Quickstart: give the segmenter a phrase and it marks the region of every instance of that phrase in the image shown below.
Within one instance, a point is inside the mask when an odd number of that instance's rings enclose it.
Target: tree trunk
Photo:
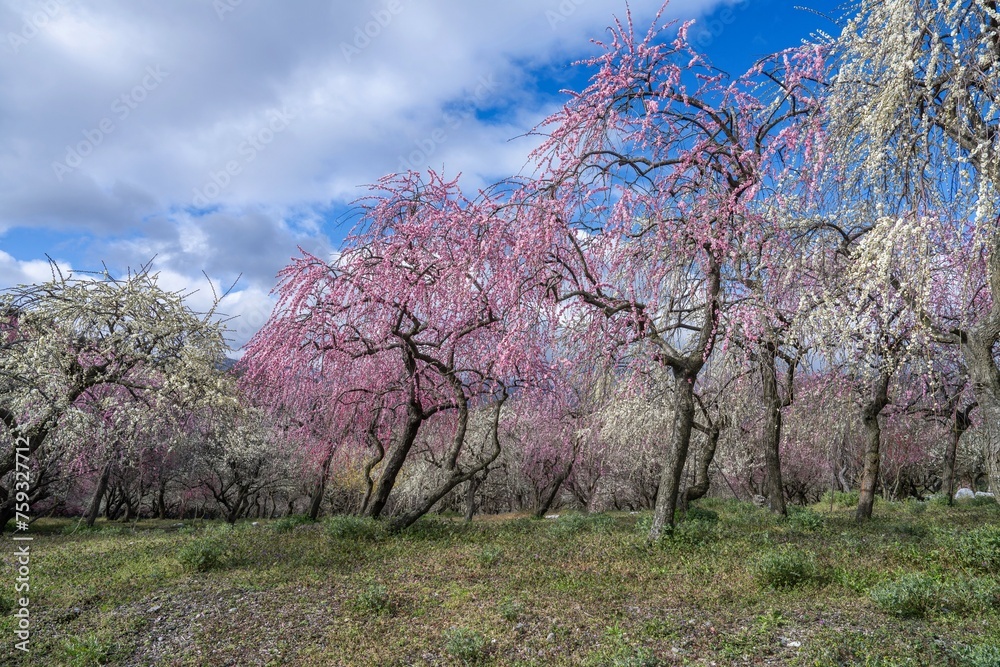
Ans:
[[[838,469],[836,477],[840,486],[840,490],[845,494],[850,493],[851,489],[850,485],[846,479],[847,465],[843,464]]]
[[[480,487],[485,480],[490,468],[486,468],[483,472],[482,476],[475,476],[469,479],[466,494],[464,519],[467,523],[472,521],[476,510],[476,495]]]
[[[108,486],[112,466],[112,462],[108,461],[103,468],[96,488],[91,500],[86,517],[86,523],[89,528],[93,526],[99,514],[101,503]]]
[[[709,489],[710,484],[709,467],[713,461],[721,431],[718,426],[711,426],[708,430],[705,448],[697,462],[694,483],[688,487],[682,497],[682,509],[686,511],[690,502],[704,497]]]
[[[881,373],[872,388],[872,393],[870,399],[862,409],[862,420],[866,436],[866,446],[859,495],[859,502],[856,513],[857,521],[862,522],[871,519],[876,487],[878,482],[880,470],[880,447],[881,431],[879,421],[879,415],[888,403],[889,372]]]
[[[309,513],[310,520],[316,521],[318,518],[325,492],[326,485],[333,456],[332,447],[330,452],[323,462],[321,468],[320,476],[316,483],[311,497]]]
[[[314,521],[318,519],[322,503],[325,493],[325,488],[326,484],[325,479],[317,481],[310,500],[310,505],[308,514],[310,519]]]
[[[240,495],[237,500],[228,511],[226,518],[227,523],[233,524],[237,521],[244,510],[244,507],[248,507],[249,505],[248,499],[244,495]]]
[[[460,472],[456,465],[457,461],[457,454],[449,458],[449,469],[451,473],[448,479],[422,499],[421,503],[408,513],[391,521],[389,525],[390,531],[399,531],[411,525],[421,517],[432,509],[436,503],[458,485],[471,480],[488,468],[499,456],[501,449],[498,430],[501,410],[508,395],[504,392],[503,398],[496,404],[491,425],[492,435],[492,451],[487,459],[465,473]],[[462,444],[457,438],[465,439],[465,420],[460,417],[456,431],[456,440],[454,447],[460,451]]]
[[[367,517],[378,518],[384,509],[397,477],[417,436],[419,428],[423,420],[418,407],[411,404],[403,431],[394,447],[391,449],[366,510]]]
[[[945,455],[942,489],[946,495],[948,505],[952,505],[954,501],[955,485],[955,472],[958,443],[966,430],[971,426],[970,413],[978,406],[974,403],[956,411],[952,425],[951,436],[947,444]]]
[[[553,480],[543,493],[533,515],[536,518],[540,519],[548,512],[558,493],[562,485],[569,476],[572,470],[573,464],[571,460],[565,467]]]
[[[662,535],[665,528],[672,531],[675,521],[674,515],[677,504],[679,486],[687,456],[694,419],[695,406],[693,397],[695,374],[682,374],[675,371],[674,410],[671,436],[669,448],[666,453],[654,508],[653,520],[649,536],[650,541],[658,540]]]
[[[157,515],[160,520],[166,519],[167,512],[165,498],[166,484],[166,480],[161,480],[158,486],[156,503],[157,509]]]
[[[992,307],[990,313],[970,331],[964,334],[960,341],[966,367],[981,414],[980,422],[995,430],[1000,424],[1000,373],[993,355],[993,349],[1000,337],[1000,235],[995,235],[990,244],[988,262],[988,275]],[[1000,438],[988,436],[984,452],[986,465],[990,481],[990,490],[1000,500]],[[992,169],[1000,176],[1000,165],[991,164]]]
[[[1000,423],[1000,374],[992,355],[992,342],[996,341],[996,336],[983,336],[970,333],[963,347],[963,352],[981,414],[980,423],[995,430]],[[994,493],[1000,495],[1000,440],[992,433],[985,439],[984,456],[990,483],[990,490]]]
[[[769,510],[781,515],[787,515],[780,464],[780,446],[782,423],[782,409],[783,405],[777,380],[776,355],[771,347],[761,353],[761,372],[765,413],[762,443],[765,462],[766,483],[765,487]]]
[[[119,489],[117,485],[109,481],[104,497],[104,516],[106,520],[113,520],[117,515],[120,504]]]
[[[124,499],[125,506],[126,510],[124,515],[122,519],[123,522],[128,522],[135,518],[136,514],[136,510],[131,498],[127,494]]]
[[[464,474],[454,474],[422,500],[420,504],[410,512],[391,521],[388,529],[393,532],[407,528],[432,509],[435,504],[449,492],[461,483],[466,482],[481,471],[483,467],[477,467],[471,471]],[[488,466],[492,459],[484,464]]]

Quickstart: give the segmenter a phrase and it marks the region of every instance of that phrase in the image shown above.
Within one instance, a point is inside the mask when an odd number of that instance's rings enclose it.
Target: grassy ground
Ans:
[[[12,665],[571,665],[635,667],[659,665],[934,665],[1000,666],[1000,505],[975,503],[954,508],[916,502],[876,506],[876,520],[856,527],[849,507],[822,505],[781,520],[749,505],[708,500],[692,511],[672,538],[652,547],[643,538],[649,515],[562,515],[558,519],[488,518],[469,524],[443,519],[425,520],[403,535],[386,536],[378,524],[342,517],[311,525],[290,519],[237,526],[141,522],[133,526],[108,525],[68,534],[75,524],[42,520],[31,527],[31,653],[14,651],[13,584],[0,587],[0,663]],[[0,581],[14,581],[13,541],[6,535]]]

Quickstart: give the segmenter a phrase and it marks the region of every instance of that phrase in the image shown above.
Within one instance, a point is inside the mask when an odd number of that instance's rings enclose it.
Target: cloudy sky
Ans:
[[[166,288],[199,290],[191,305],[203,308],[212,297],[203,273],[224,288],[241,276],[222,308],[232,316],[232,346],[241,346],[269,315],[275,274],[301,248],[320,255],[332,253],[351,223],[351,202],[364,193],[363,186],[390,172],[433,167],[450,176],[460,173],[469,189],[521,172],[534,141],[524,133],[565,100],[560,89],[582,89],[589,74],[569,64],[597,52],[589,40],[602,37],[614,14],[624,15],[623,0],[298,0],[292,3],[245,0],[0,0],[0,288],[48,279],[47,254],[65,268],[122,270],[153,260]],[[835,26],[821,16],[794,7],[801,4],[836,17],[834,0],[671,0],[669,18],[697,19],[693,38],[720,66],[737,73],[768,52],[794,45],[816,28],[835,33]],[[637,26],[648,26],[661,2],[634,0],[630,3]]]

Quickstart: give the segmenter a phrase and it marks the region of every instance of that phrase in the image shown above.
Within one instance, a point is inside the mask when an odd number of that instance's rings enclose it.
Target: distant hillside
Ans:
[[[221,361],[217,363],[217,369],[223,371],[231,371],[235,367],[238,362],[238,360],[227,357],[224,357]]]

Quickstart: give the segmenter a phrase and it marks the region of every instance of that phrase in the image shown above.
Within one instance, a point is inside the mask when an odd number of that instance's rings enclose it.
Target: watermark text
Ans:
[[[16,594],[13,616],[16,620],[14,633],[16,640],[14,645],[16,649],[25,652],[29,651],[31,624],[29,607],[30,603],[29,597],[31,580],[30,567],[30,544],[32,537],[26,534],[30,523],[30,498],[31,476],[29,462],[30,449],[28,440],[22,435],[15,440],[15,474],[14,490],[16,531],[13,538],[14,542],[15,574],[14,590]]]

